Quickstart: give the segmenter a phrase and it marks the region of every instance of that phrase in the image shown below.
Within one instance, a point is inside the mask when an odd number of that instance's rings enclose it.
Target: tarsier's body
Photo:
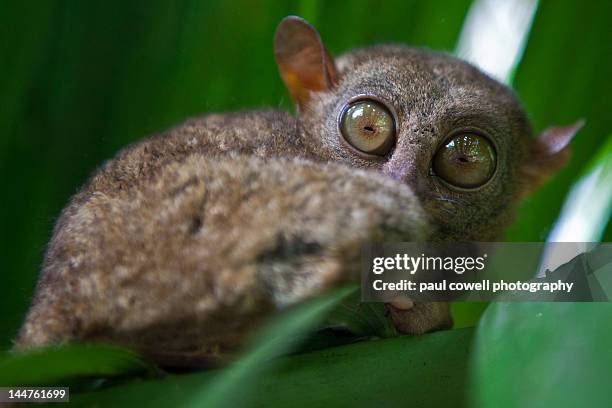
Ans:
[[[511,91],[465,63],[444,54],[398,46],[378,46],[350,52],[333,62],[313,28],[298,18],[286,18],[278,28],[275,48],[281,73],[299,107],[298,118],[275,110],[204,116],[129,147],[98,171],[61,214],[50,243],[34,301],[16,345],[21,348],[73,341],[102,340],[132,346],[154,360],[167,365],[199,365],[220,360],[241,346],[247,334],[265,317],[281,306],[294,304],[342,282],[358,279],[360,246],[371,240],[495,240],[509,221],[519,197],[536,186],[566,161],[567,143],[577,128],[556,129],[532,140],[529,124]],[[390,307],[391,318],[401,332],[416,334],[449,326],[450,320],[446,304],[417,304],[411,307]],[[480,146],[474,157],[438,154],[455,137],[465,135]]]

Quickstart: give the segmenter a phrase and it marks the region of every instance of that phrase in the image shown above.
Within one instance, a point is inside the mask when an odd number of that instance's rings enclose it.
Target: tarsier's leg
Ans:
[[[250,157],[208,159],[193,155],[182,162],[166,166],[158,174],[124,188],[105,191],[90,187],[78,195],[62,215],[49,248],[36,296],[16,345],[22,348],[70,341],[89,340],[111,341],[133,347],[163,365],[202,365],[221,360],[241,346],[245,338],[262,319],[280,307],[296,303],[344,281],[358,279],[360,248],[363,243],[373,240],[420,240],[426,238],[425,216],[410,190],[378,174],[332,165],[317,164],[299,160],[260,160]],[[448,324],[448,311],[419,306],[410,311],[395,310],[391,314],[401,330],[403,320],[415,326],[405,325],[406,331],[421,332]]]

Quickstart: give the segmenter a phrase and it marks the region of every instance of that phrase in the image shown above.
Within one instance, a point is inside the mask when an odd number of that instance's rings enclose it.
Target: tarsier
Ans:
[[[243,345],[246,338],[263,320],[282,307],[295,304],[335,286],[359,279],[361,245],[376,240],[399,241],[491,241],[499,238],[521,198],[538,187],[567,161],[570,141],[580,125],[549,129],[534,139],[528,119],[512,91],[469,64],[447,54],[397,45],[378,45],[351,51],[333,60],[315,29],[299,17],[286,17],[277,28],[274,47],[280,73],[297,105],[297,116],[274,110],[205,115],[130,146],[100,168],[65,208],[57,222],[47,250],[36,293],[16,343],[17,349],[82,341],[105,341],[132,347],[159,364],[171,366],[198,366],[224,361]],[[388,305],[389,317],[401,333],[418,334],[451,326],[449,307],[444,303],[414,303],[406,301]]]

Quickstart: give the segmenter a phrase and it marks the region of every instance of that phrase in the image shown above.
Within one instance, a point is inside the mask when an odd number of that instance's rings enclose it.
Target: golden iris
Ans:
[[[382,156],[389,152],[393,146],[395,141],[395,125],[393,117],[387,108],[382,104],[372,100],[361,100],[352,104],[346,108],[342,116],[340,125],[341,131],[346,141],[355,148],[365,153]]]
[[[496,166],[496,153],[490,141],[486,138],[477,134],[465,133],[454,137],[448,141],[438,151],[434,157],[432,166],[435,174],[451,185],[462,188],[474,188],[482,186],[493,176]]]

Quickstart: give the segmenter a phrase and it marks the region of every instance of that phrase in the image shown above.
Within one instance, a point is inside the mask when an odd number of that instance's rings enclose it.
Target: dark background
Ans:
[[[125,145],[202,112],[232,110],[266,106],[291,107],[274,63],[271,43],[276,24],[287,14],[299,14],[314,23],[333,54],[358,46],[388,41],[453,51],[471,0],[427,1],[260,1],[60,0],[55,1],[4,1],[0,3],[0,172],[2,179],[2,196],[0,200],[0,346],[7,347],[14,336],[31,297],[43,252],[58,212],[97,166]],[[585,117],[587,125],[573,144],[575,154],[571,165],[542,191],[525,203],[507,238],[511,240],[543,241],[561,208],[565,194],[598,148],[611,136],[612,122],[610,108],[612,61],[611,2],[549,1],[540,4],[522,61],[516,72],[514,84],[538,131],[552,124],[568,124]],[[604,240],[612,238],[609,227]]]

